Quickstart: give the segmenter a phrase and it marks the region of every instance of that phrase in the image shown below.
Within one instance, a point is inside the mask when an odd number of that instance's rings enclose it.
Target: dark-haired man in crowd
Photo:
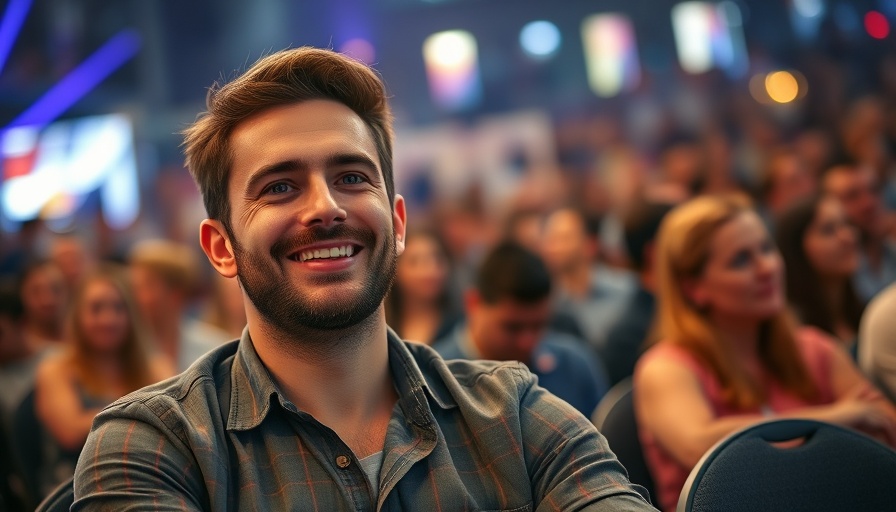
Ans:
[[[580,209],[572,207],[564,207],[550,213],[545,222],[541,253],[551,272],[553,281],[557,286],[552,299],[555,313],[572,316],[586,340],[597,354],[605,347],[608,330],[618,318],[635,289],[635,280],[629,273],[612,267],[601,261],[599,234],[600,220],[590,216]]]
[[[839,199],[850,222],[860,231],[860,264],[853,281],[857,292],[864,301],[868,301],[889,284],[896,281],[896,246],[891,233],[892,215],[888,215],[883,205],[879,178],[871,167],[859,165],[851,162],[840,162],[824,171],[821,182],[823,191]]]
[[[200,243],[214,269],[242,284],[248,324],[241,339],[208,353],[180,376],[129,395],[98,414],[76,470],[74,510],[167,509],[190,510],[538,510],[651,510],[594,427],[566,403],[537,385],[536,379],[521,363],[447,362],[429,347],[402,342],[387,326],[382,302],[393,278],[407,222],[404,200],[393,191],[391,117],[381,79],[365,65],[329,50],[298,48],[266,56],[234,81],[210,92],[208,112],[186,131],[187,165],[200,186],[209,218],[200,224]]]
[[[607,370],[611,386],[632,375],[638,358],[643,350],[653,319],[655,308],[653,254],[654,242],[663,218],[672,208],[672,204],[642,198],[636,201],[623,216],[623,233],[627,256],[631,266],[638,273],[638,289],[625,307],[616,323],[610,327],[607,337],[607,342],[600,354]]]
[[[505,242],[492,249],[486,256],[477,274],[474,287],[466,291],[464,299],[466,320],[449,335],[435,342],[433,346],[445,359],[486,359],[523,362],[538,377],[540,385],[572,405],[589,418],[609,386],[603,367],[583,341],[568,334],[554,331],[548,329],[551,313],[551,277],[544,263],[538,255],[514,242]]]

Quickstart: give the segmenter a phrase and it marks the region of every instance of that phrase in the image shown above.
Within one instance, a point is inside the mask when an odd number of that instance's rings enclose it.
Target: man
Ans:
[[[241,340],[219,347],[176,378],[130,395],[98,414],[76,470],[74,510],[168,508],[195,510],[389,510],[534,509],[544,503],[559,509],[649,510],[598,432],[570,406],[537,386],[535,378],[518,363],[445,362],[429,347],[402,342],[387,328],[382,301],[394,276],[396,258],[403,250],[406,216],[404,200],[394,192],[391,155],[391,117],[380,78],[363,64],[327,50],[299,48],[270,55],[209,96],[209,111],[185,132],[187,165],[200,186],[209,217],[200,225],[200,244],[217,272],[241,280],[248,324]]]
[[[625,307],[617,321],[609,329],[606,345],[600,355],[608,371],[611,386],[633,374],[636,362],[643,350],[653,319],[655,309],[653,253],[654,242],[663,218],[672,209],[672,204],[645,198],[637,199],[623,217],[623,231],[626,250],[630,264],[638,276],[638,288]]]
[[[542,244],[542,255],[558,288],[553,300],[555,312],[573,316],[585,338],[598,355],[605,347],[607,331],[619,316],[635,289],[635,279],[629,274],[599,263],[600,245],[598,239],[599,223],[577,208],[565,207],[552,212],[546,219]]]
[[[860,297],[867,302],[885,287],[896,280],[896,248],[890,234],[890,227],[892,216],[883,207],[878,178],[872,168],[851,163],[843,163],[827,168],[822,177],[822,189],[840,200],[848,218],[859,230],[861,242],[860,263],[854,279],[856,290]]]
[[[474,287],[467,291],[464,298],[466,320],[450,334],[434,344],[433,348],[446,359],[485,359],[523,362],[538,378],[539,384],[566,401],[589,418],[608,387],[604,369],[583,341],[566,334],[549,330],[551,281],[550,275],[542,260],[535,254],[515,242],[505,242],[494,248],[485,258],[478,272]]]
[[[196,318],[189,310],[190,303],[196,291],[199,279],[198,262],[191,248],[183,244],[168,239],[148,239],[137,242],[128,253],[128,263],[136,303],[142,320],[155,347],[168,359],[170,366],[180,372],[185,370],[203,354],[232,339],[229,334],[222,329]]]

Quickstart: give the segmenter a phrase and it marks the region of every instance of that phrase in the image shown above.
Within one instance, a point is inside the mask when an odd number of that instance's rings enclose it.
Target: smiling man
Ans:
[[[76,471],[74,510],[536,510],[651,510],[598,433],[581,414],[537,385],[536,379],[519,363],[444,361],[427,346],[404,343],[387,327],[382,301],[392,281],[407,222],[404,202],[393,186],[391,117],[380,78],[368,67],[327,49],[298,48],[267,56],[231,83],[211,89],[207,112],[184,133],[187,163],[200,188],[209,217],[200,224],[200,244],[217,272],[241,283],[248,322],[241,339],[210,352],[180,376],[122,398],[98,416]]]

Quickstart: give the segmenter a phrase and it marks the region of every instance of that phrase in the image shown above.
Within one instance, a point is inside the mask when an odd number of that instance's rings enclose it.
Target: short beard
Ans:
[[[371,231],[354,228],[342,224],[330,229],[317,227],[309,229],[293,239],[279,241],[272,246],[269,256],[247,251],[232,237],[233,247],[238,270],[236,274],[248,297],[273,330],[286,341],[292,339],[298,334],[313,331],[337,331],[361,324],[379,309],[394,280],[397,258],[395,241],[390,228],[382,246],[375,249],[376,237]],[[326,301],[322,299],[310,299],[298,289],[288,283],[278,281],[277,276],[286,276],[283,261],[296,247],[337,238],[352,238],[361,241],[365,250],[378,252],[368,255],[369,266],[365,282],[357,296],[343,301]],[[342,278],[335,276],[321,276],[319,283],[338,282]]]

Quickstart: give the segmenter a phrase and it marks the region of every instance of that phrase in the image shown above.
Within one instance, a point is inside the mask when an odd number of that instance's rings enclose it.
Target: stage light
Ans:
[[[561,44],[562,39],[561,34],[557,26],[548,21],[541,20],[531,22],[525,25],[520,33],[520,44],[525,53],[534,58],[539,59],[545,59],[555,55]]]
[[[582,33],[589,83],[592,90],[601,97],[610,97],[618,95],[621,91],[634,89],[640,81],[640,66],[633,27],[628,17],[620,14],[597,14],[585,19],[582,25]]]
[[[436,104],[448,110],[459,110],[475,106],[481,98],[481,88],[476,39],[467,31],[453,30],[433,34],[424,41],[423,53],[431,94]]]
[[[865,14],[864,21],[865,30],[872,38],[879,39],[885,39],[889,34],[890,30],[890,26],[888,21],[882,13],[875,11],[870,11]]]

